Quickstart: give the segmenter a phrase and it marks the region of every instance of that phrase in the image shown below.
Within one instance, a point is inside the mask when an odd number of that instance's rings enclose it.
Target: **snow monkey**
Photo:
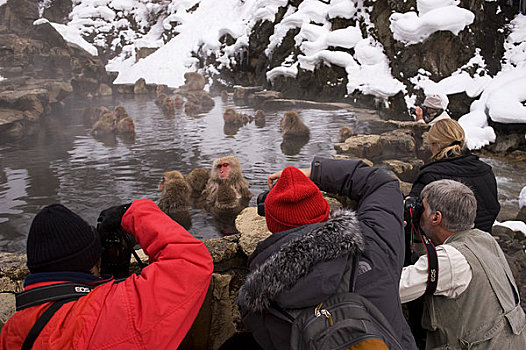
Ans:
[[[118,134],[135,135],[135,125],[134,121],[128,114],[126,110],[123,106],[118,106],[114,108],[114,113],[116,117],[116,130]]]
[[[190,193],[190,189],[183,176],[179,171],[176,170],[172,171],[164,172],[162,179],[158,187],[161,192],[161,197],[158,203],[159,208],[177,222],[187,229],[191,226],[191,218],[188,209],[188,205]]]
[[[256,110],[255,115],[255,124],[257,127],[261,127],[265,126],[266,118],[266,116],[263,110],[259,109],[260,110]]]
[[[119,120],[123,118],[128,117],[129,117],[127,110],[122,106],[118,105],[120,106],[115,107],[114,112],[115,115],[118,121]]]
[[[283,138],[310,138],[310,130],[303,122],[300,118],[297,112],[293,111],[289,111],[284,114],[284,117],[280,121],[280,125],[282,129],[282,134]]]
[[[209,178],[209,174],[205,169],[201,168],[194,168],[185,178],[186,181],[190,188],[191,192],[191,197],[196,198],[200,197],[206,185]]]
[[[86,123],[93,124],[97,121],[102,114],[106,112],[110,112],[109,109],[103,106],[100,106],[94,109],[93,107],[89,106],[85,108],[83,115],[83,119]]]
[[[184,75],[185,80],[185,84],[180,88],[187,91],[194,91],[203,90],[205,86],[205,78],[200,74],[196,72],[186,72]]]
[[[113,113],[109,112],[103,112],[99,118],[94,124],[91,131],[92,135],[99,135],[115,133],[116,129],[116,117]]]
[[[229,124],[231,126],[241,126],[250,123],[253,119],[253,117],[247,114],[241,113],[236,112],[234,108],[227,108],[224,112],[223,117],[225,124]]]
[[[220,202],[222,207],[231,206],[247,206],[252,194],[248,188],[248,181],[244,179],[238,158],[232,155],[228,155],[214,160],[210,173],[210,177],[204,190],[204,194],[208,207],[213,208]],[[225,191],[218,191],[220,185],[226,185],[231,187],[235,193],[232,203],[227,204],[218,196]]]
[[[351,127],[347,126],[343,126],[339,129],[338,138],[338,142],[341,143],[345,142],[345,140],[353,135],[353,132]]]

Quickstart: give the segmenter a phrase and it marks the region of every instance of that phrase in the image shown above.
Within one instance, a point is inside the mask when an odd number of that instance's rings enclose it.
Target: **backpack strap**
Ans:
[[[77,299],[81,297],[79,294],[77,297],[66,299],[61,300],[54,303],[39,317],[31,329],[25,339],[22,345],[21,350],[30,350],[38,336],[54,314],[66,303]]]

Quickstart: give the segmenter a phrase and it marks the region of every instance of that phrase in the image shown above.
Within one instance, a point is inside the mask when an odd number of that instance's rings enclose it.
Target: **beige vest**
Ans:
[[[519,293],[510,269],[503,252],[493,237],[489,234],[477,229],[472,229],[465,231],[458,232],[449,238],[447,243],[459,250],[466,259],[472,270],[472,279],[467,289],[458,298],[449,298],[442,296],[426,296],[422,324],[428,331],[426,349],[513,349],[526,349],[526,319],[525,314],[519,303]]]

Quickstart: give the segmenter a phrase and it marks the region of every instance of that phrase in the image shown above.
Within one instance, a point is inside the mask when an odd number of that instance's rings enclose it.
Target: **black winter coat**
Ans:
[[[450,179],[458,181],[466,185],[473,191],[477,201],[477,212],[475,220],[475,228],[491,233],[492,226],[500,210],[500,205],[498,200],[496,179],[491,167],[482,161],[476,156],[470,153],[468,153],[462,156],[453,158],[447,158],[432,162],[422,167],[411,189],[409,196],[414,197],[419,197],[422,190],[425,186],[431,182],[442,179]]]
[[[402,312],[398,289],[404,254],[403,213],[402,195],[397,181],[379,169],[370,167],[361,161],[327,159],[316,157],[312,164],[311,179],[324,191],[345,195],[359,202],[357,211],[334,211],[327,222],[307,225],[274,234],[259,244],[249,260],[250,272],[239,293],[238,300],[243,322],[264,349],[289,349],[290,321],[267,307],[273,303],[293,314],[295,309],[315,306],[332,294],[348,290],[351,266],[351,257],[357,252],[362,250],[355,290],[376,305],[390,323],[405,349],[417,349],[413,338]]]

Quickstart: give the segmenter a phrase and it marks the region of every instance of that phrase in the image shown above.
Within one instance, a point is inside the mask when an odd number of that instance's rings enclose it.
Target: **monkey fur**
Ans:
[[[283,138],[310,138],[310,132],[309,128],[305,125],[299,116],[297,112],[293,111],[285,112],[284,117],[280,120],[280,125],[282,129],[282,134]]]

